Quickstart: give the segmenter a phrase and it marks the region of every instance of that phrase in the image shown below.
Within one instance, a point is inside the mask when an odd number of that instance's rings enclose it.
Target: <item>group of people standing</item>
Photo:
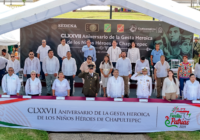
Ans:
[[[61,39],[61,43],[57,48],[58,59],[54,54],[53,50],[51,50],[50,46],[46,45],[46,40],[42,40],[42,44],[37,51],[37,57],[35,57],[33,51],[29,51],[29,57],[25,60],[23,72],[24,75],[27,79],[25,87],[25,91],[27,95],[37,96],[41,95],[42,87],[39,77],[41,77],[41,80],[46,80],[47,95],[60,96],[72,96],[73,90],[73,81],[77,71],[76,59],[72,58],[70,48],[65,39]],[[104,97],[121,97],[119,98],[128,97],[129,84],[129,80],[136,80],[138,85],[136,94],[138,98],[150,98],[152,91],[152,79],[150,76],[150,70],[149,61],[144,56],[140,56],[140,52],[133,40],[127,52],[121,50],[117,45],[117,41],[113,39],[112,45],[107,51],[107,53],[104,58],[99,67],[101,75],[101,86],[103,87]],[[161,91],[164,98],[168,100],[175,99],[183,95],[185,99],[200,99],[199,84],[200,75],[198,71],[200,68],[200,63],[196,64],[195,70],[195,74],[192,74],[192,67],[188,60],[187,56],[183,56],[183,61],[179,66],[177,79],[175,77],[173,72],[170,68],[169,63],[165,59],[163,52],[160,48],[159,44],[155,44],[155,49],[152,50],[150,59],[154,74],[154,78],[157,83],[157,97],[161,97]],[[100,87],[99,83],[100,79],[99,74],[95,72],[96,68],[96,52],[95,47],[91,45],[91,41],[88,39],[86,44],[82,49],[84,56],[84,61],[80,67],[81,73],[77,76],[83,79],[83,94],[87,97],[93,97],[97,96]],[[2,87],[4,94],[15,95],[15,94],[19,95],[20,83],[17,75],[20,67],[18,62],[11,53],[11,60],[8,60],[2,57],[0,59],[0,66],[5,67],[7,62],[6,68],[8,72],[2,79]],[[16,83],[14,87],[10,85]]]

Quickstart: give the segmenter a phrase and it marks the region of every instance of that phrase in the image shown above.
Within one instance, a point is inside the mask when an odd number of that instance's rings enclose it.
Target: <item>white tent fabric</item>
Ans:
[[[13,31],[0,35],[0,46],[6,46],[15,45],[19,45],[20,43],[20,29],[18,29]]]
[[[6,12],[0,14],[0,34],[1,34],[20,28],[39,22],[58,15],[89,5],[109,5],[118,6],[126,8],[137,11],[156,18],[160,20],[181,28],[194,33],[200,35],[200,18],[197,17],[200,13],[199,11],[193,9],[177,3],[171,0],[46,0],[42,1],[36,2],[28,6],[26,6]]]
[[[20,30],[18,29],[4,34],[2,34],[0,36],[0,46],[4,46],[15,45],[19,44],[20,40]],[[0,8],[0,14],[2,14],[6,13],[10,11],[12,11],[12,9],[6,6],[2,5]]]

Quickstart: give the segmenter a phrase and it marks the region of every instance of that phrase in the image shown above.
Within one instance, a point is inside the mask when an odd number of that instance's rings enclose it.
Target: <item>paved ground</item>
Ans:
[[[100,133],[50,133],[49,135],[49,139],[52,140],[150,140],[150,138],[145,134],[116,134]]]

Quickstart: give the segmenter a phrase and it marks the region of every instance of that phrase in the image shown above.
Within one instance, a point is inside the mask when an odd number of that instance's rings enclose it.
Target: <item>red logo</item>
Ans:
[[[124,24],[117,24],[117,32],[121,32],[120,33],[124,32]]]

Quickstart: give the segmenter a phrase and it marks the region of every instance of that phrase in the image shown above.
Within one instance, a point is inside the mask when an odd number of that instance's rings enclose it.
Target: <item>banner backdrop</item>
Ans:
[[[144,132],[167,131],[189,131],[200,130],[200,111],[199,109],[200,105],[194,106],[188,104],[150,103],[128,102],[101,101],[59,100],[49,100],[27,99],[10,99],[0,98],[0,126],[7,127],[21,128],[28,129],[38,129],[48,131],[74,131],[107,132]]]
[[[36,53],[38,46],[41,46],[42,39],[46,39],[48,44],[53,50],[55,55],[57,56],[57,47],[60,43],[60,38],[65,38],[70,47],[72,52],[72,56],[76,59],[78,70],[80,66],[83,61],[83,54],[81,50],[86,43],[86,39],[91,39],[92,44],[95,48],[97,53],[97,72],[99,72],[99,65],[107,51],[108,47],[112,46],[112,40],[116,38],[118,45],[123,51],[127,51],[131,41],[135,41],[136,45],[140,50],[141,56],[145,56],[148,60],[152,49],[154,49],[154,44],[156,43],[160,44],[160,49],[162,49],[165,55],[168,62],[172,59],[178,59],[182,60],[182,55],[188,55],[189,59],[192,58],[192,43],[193,35],[192,33],[179,28],[160,21],[142,21],[120,20],[110,20],[76,19],[61,19],[53,18],[55,19],[50,19],[28,26],[21,29],[21,64],[23,68],[25,58],[28,57],[29,50],[32,50]]]

